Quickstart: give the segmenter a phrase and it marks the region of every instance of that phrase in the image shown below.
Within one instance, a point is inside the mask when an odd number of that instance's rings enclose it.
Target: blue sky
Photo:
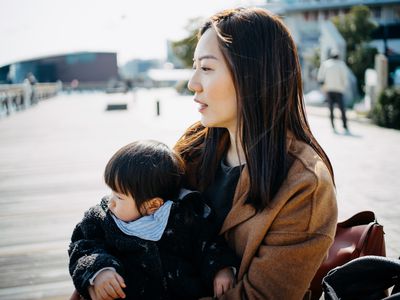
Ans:
[[[206,17],[222,9],[240,6],[256,5],[265,2],[253,0],[157,0],[138,1],[134,0],[32,0],[0,0],[0,66],[19,60],[64,53],[75,51],[115,51],[118,55],[118,61],[120,65],[132,58],[166,58],[166,39],[178,39],[184,36],[185,32],[184,28],[190,18],[201,16]]]

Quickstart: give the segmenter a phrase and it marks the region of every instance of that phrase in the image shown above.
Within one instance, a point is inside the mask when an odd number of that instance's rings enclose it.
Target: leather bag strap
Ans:
[[[361,236],[357,244],[353,254],[353,257],[359,257],[362,251],[365,247],[366,242],[371,232],[373,226],[377,224],[375,221],[374,221],[365,226],[365,227]]]
[[[376,222],[376,218],[374,212],[370,211],[363,211],[356,214],[350,218],[344,221],[338,223],[337,226],[340,227],[346,228],[355,226],[360,225],[364,225],[368,224],[372,222]]]

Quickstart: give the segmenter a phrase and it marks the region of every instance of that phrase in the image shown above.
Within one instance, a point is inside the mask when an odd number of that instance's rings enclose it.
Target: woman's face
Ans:
[[[195,97],[194,101],[200,105],[198,109],[201,114],[201,122],[204,127],[221,127],[226,128],[231,132],[236,131],[237,115],[237,106],[236,93],[232,77],[222,53],[219,48],[218,44],[217,35],[214,29],[208,29],[201,37],[197,45],[194,55],[194,65],[193,63],[194,72],[188,84],[189,89],[195,93]]]

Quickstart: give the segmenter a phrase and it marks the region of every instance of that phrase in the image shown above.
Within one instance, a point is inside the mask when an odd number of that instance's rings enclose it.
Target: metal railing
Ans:
[[[48,98],[56,96],[58,92],[62,89],[62,83],[39,83],[32,85],[27,82],[20,84],[0,84],[0,116],[9,115],[14,112],[22,110],[36,104],[40,101]]]

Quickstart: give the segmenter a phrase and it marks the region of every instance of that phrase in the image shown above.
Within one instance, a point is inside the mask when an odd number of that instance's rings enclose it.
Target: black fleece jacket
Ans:
[[[232,266],[237,267],[239,263],[238,257],[229,248],[223,238],[213,231],[205,215],[205,207],[199,193],[192,192],[179,199],[174,201],[166,228],[161,239],[156,242],[145,240],[124,234],[116,225],[108,208],[108,198],[104,197],[99,205],[94,206],[86,212],[82,221],[78,223],[73,232],[69,249],[69,270],[76,288],[83,297],[90,299],[88,292],[89,280],[97,271],[105,267],[113,267],[124,278],[126,285],[125,292],[128,299],[142,300],[173,299],[198,299],[199,297],[212,295],[213,279],[217,271],[225,267]]]

